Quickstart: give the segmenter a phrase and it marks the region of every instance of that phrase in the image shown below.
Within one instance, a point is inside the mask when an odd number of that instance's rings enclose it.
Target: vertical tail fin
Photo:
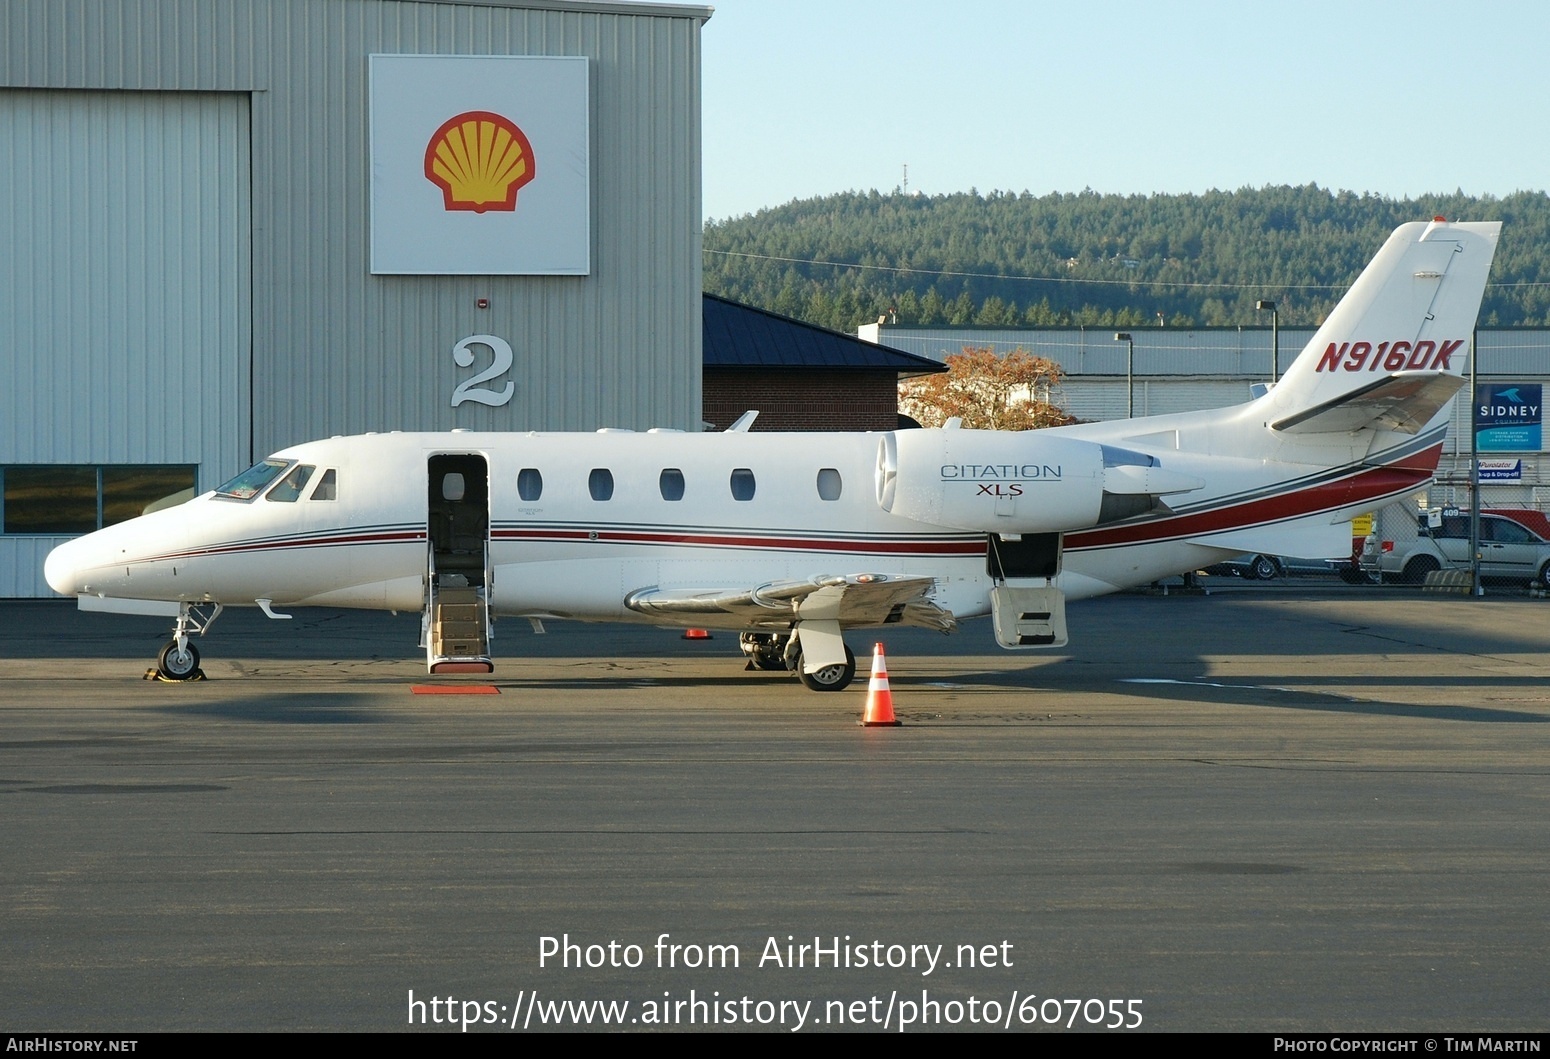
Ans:
[[[1449,223],[1439,218],[1429,223],[1415,222],[1403,225],[1394,232],[1263,402],[1267,420],[1277,430],[1301,432],[1350,431],[1373,425],[1414,434],[1424,428],[1460,388],[1472,334],[1500,230],[1500,222]]]

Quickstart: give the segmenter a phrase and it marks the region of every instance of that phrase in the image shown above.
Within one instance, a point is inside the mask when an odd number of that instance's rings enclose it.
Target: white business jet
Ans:
[[[290,605],[419,610],[430,672],[490,672],[494,615],[645,623],[736,630],[752,667],[791,670],[812,690],[841,690],[856,670],[844,631],[900,624],[952,630],[961,619],[991,614],[996,640],[1005,648],[1058,647],[1066,642],[1065,602],[1143,584],[1246,552],[1322,555],[1346,552],[1352,516],[1426,486],[1439,461],[1449,401],[1458,390],[1500,225],[1437,220],[1397,229],[1278,383],[1251,402],[1223,409],[1019,433],[947,428],[842,434],[749,433],[750,414],[724,434],[605,430],[594,433],[393,433],[331,438],[282,450],[212,492],[58,546],[46,560],[47,582],[87,610],[165,615],[176,622],[157,667],[168,680],[199,675],[195,645],[226,605],[256,606],[275,619]]]

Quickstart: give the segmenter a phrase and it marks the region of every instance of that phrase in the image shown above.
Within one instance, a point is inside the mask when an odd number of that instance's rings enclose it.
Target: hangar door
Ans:
[[[49,595],[40,573],[44,555],[57,541],[135,514],[145,503],[178,488],[209,488],[245,464],[249,432],[251,186],[249,100],[245,94],[0,89],[0,154],[6,173],[0,184],[0,596]]]

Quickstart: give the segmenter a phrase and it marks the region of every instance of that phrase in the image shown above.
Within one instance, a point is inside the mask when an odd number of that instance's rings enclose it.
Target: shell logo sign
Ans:
[[[484,213],[488,211],[510,212],[516,209],[518,191],[535,178],[536,168],[532,147],[523,131],[510,119],[491,111],[468,111],[450,118],[437,129],[426,147],[424,176],[442,190],[445,210]]]
[[[591,275],[592,217],[590,59],[582,56],[377,55],[370,56],[371,272],[375,275]]]

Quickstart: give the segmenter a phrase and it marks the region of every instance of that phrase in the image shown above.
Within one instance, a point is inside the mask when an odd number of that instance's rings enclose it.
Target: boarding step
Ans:
[[[488,646],[488,616],[487,603],[480,592],[473,588],[440,588],[435,594],[431,619],[427,669],[432,673],[477,672],[492,672],[493,668]]]
[[[1003,585],[991,589],[993,621],[998,644],[1007,649],[1053,648],[1065,646],[1068,641],[1065,618],[1064,595],[1058,588],[1043,586],[1036,587]]]

